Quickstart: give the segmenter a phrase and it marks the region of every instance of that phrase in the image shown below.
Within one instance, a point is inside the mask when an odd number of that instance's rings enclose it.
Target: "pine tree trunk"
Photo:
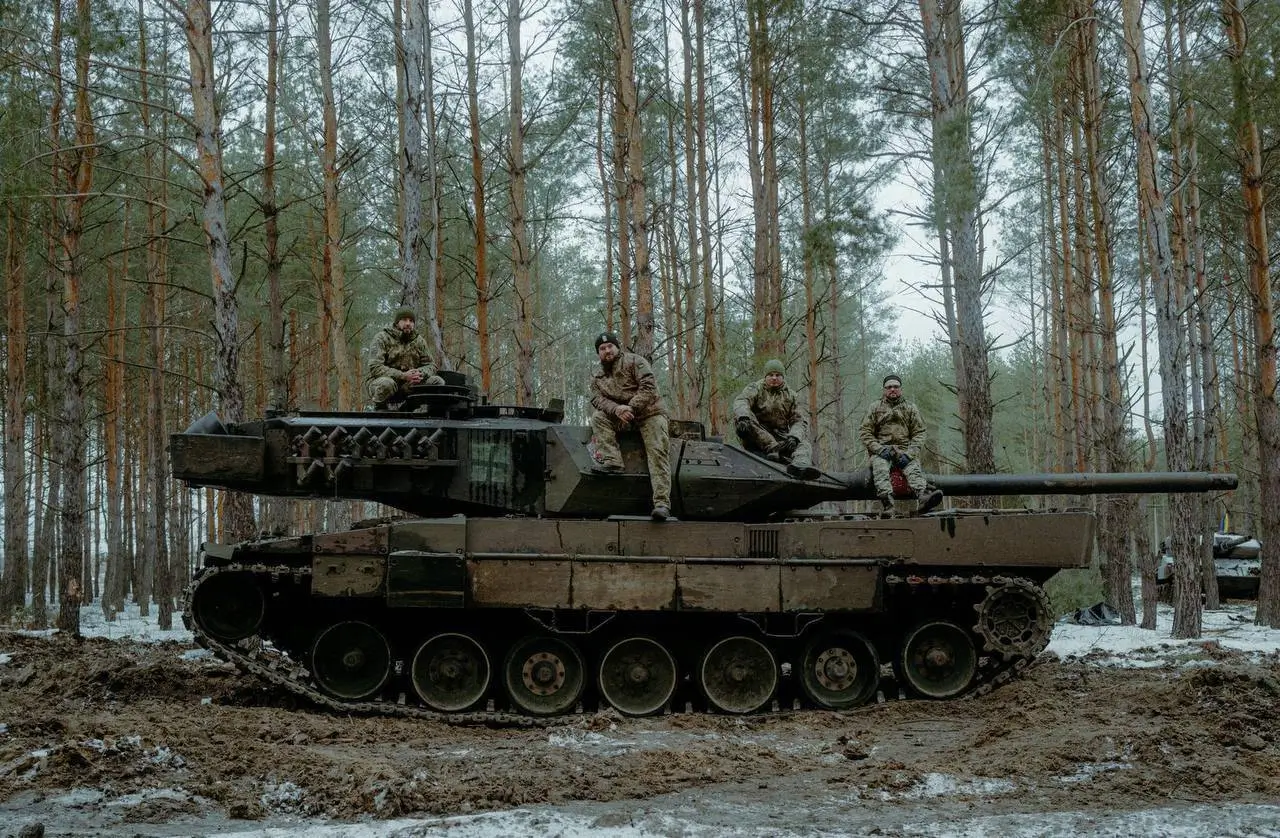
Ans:
[[[492,369],[489,327],[489,288],[487,268],[487,238],[486,209],[478,95],[477,32],[471,0],[464,0],[463,11],[466,45],[467,94],[470,134],[475,263],[476,317],[481,385],[481,394],[492,393]]]
[[[77,0],[75,124],[76,148],[69,153],[67,163],[67,196],[62,203],[62,249],[59,267],[63,280],[64,338],[65,352],[63,374],[59,382],[63,400],[58,429],[56,450],[63,467],[64,490],[61,517],[61,544],[59,568],[59,612],[56,624],[60,631],[79,637],[80,607],[87,597],[82,582],[86,537],[87,482],[85,455],[86,429],[83,387],[84,367],[81,331],[81,286],[83,265],[82,240],[84,229],[84,207],[92,188],[93,164],[96,147],[93,121],[89,106],[89,72],[91,33],[88,0]]]
[[[1139,208],[1145,222],[1147,250],[1151,262],[1165,419],[1164,438],[1167,464],[1171,471],[1186,471],[1190,465],[1190,450],[1185,400],[1187,355],[1179,316],[1183,308],[1180,279],[1175,273],[1164,206],[1164,195],[1157,179],[1157,143],[1151,127],[1146,53],[1140,23],[1140,3],[1136,0],[1122,0],[1133,131],[1137,144],[1137,164]],[[1199,568],[1194,559],[1194,540],[1197,527],[1196,503],[1189,494],[1170,494],[1170,552],[1174,559],[1174,637],[1199,637],[1201,632],[1201,590]]]
[[[216,107],[211,24],[209,0],[189,0],[185,22],[190,62],[190,77],[198,168],[203,193],[202,222],[208,248],[214,306],[214,382],[222,415],[230,422],[244,421],[244,399],[239,377],[238,309],[235,280],[231,268],[223,178],[220,119]],[[249,537],[255,529],[251,499],[243,493],[228,492],[223,505],[223,529],[229,539],[238,540]]]
[[[3,463],[5,500],[3,578],[0,582],[0,615],[9,615],[23,606],[28,580],[29,545],[28,540],[28,493],[30,489],[26,463],[27,333],[25,295],[26,278],[21,256],[25,235],[25,226],[11,204],[5,212],[6,248],[4,258],[5,316],[5,398]]]
[[[983,276],[978,245],[978,193],[969,126],[967,76],[959,3],[949,3],[942,8],[936,0],[919,0],[934,109],[934,141],[940,148],[937,155],[944,172],[942,196],[935,196],[946,216],[955,294],[957,334],[961,364],[955,371],[958,399],[963,406],[961,418],[964,429],[966,465],[971,472],[983,473],[995,471],[992,413],[982,295]]]
[[[534,293],[532,282],[532,260],[526,227],[526,173],[524,155],[523,72],[523,56],[521,38],[522,7],[521,0],[508,0],[507,33],[508,37],[510,84],[509,130],[509,171],[511,202],[510,226],[516,311],[516,405],[530,406],[534,404],[534,349],[533,345]]]
[[[1223,18],[1229,41],[1228,56],[1231,66],[1234,102],[1233,122],[1236,130],[1245,214],[1245,250],[1256,342],[1256,366],[1253,397],[1257,420],[1259,456],[1261,523],[1259,535],[1263,544],[1280,545],[1280,407],[1276,401],[1277,375],[1277,350],[1269,274],[1269,258],[1261,148],[1244,61],[1248,45],[1248,34],[1239,0],[1223,0]],[[1263,550],[1262,567],[1256,623],[1280,629],[1280,550]]]
[[[631,0],[613,0],[617,33],[620,118],[625,135],[624,168],[631,234],[631,245],[635,261],[635,318],[636,332],[630,343],[634,351],[649,359],[653,358],[655,321],[653,306],[652,268],[650,262],[646,176],[644,171],[643,136],[634,62],[635,56]]]
[[[330,353],[327,358],[337,385],[336,406],[338,410],[349,410],[353,403],[352,380],[345,330],[345,268],[342,256],[342,215],[339,194],[339,176],[336,103],[332,74],[330,0],[317,0],[316,9],[318,61],[321,86],[323,119],[323,141],[321,147],[321,161],[324,209],[323,280],[325,287],[321,297],[325,305],[324,325],[327,330],[326,340]]]
[[[719,434],[724,410],[719,394],[720,358],[721,343],[718,339],[717,296],[712,267],[711,244],[712,237],[708,157],[706,53],[705,17],[704,0],[693,0],[693,10],[695,37],[695,114],[698,194],[697,205],[701,260],[701,282],[703,297],[703,374],[707,383],[704,388],[710,434]]]

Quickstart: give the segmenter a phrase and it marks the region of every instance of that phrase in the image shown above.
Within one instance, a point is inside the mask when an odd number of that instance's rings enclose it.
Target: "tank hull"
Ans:
[[[653,521],[623,516],[598,521],[462,517],[408,520],[334,533],[205,547],[205,567],[190,587],[186,619],[201,643],[284,689],[343,711],[436,716],[449,719],[528,720],[605,707],[634,715],[691,709],[757,713],[799,705],[842,709],[881,697],[950,698],[987,690],[1029,662],[1046,645],[1053,617],[1041,585],[1060,569],[1087,567],[1094,522],[1090,512],[1021,512],[895,518],[820,518],[772,524]]]

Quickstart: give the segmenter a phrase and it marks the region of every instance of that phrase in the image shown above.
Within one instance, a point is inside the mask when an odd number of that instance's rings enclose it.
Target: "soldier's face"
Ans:
[[[620,350],[618,346],[610,342],[603,342],[597,349],[599,359],[605,363],[611,363],[619,357]]]
[[[784,375],[778,372],[770,372],[765,375],[764,379],[766,387],[773,389],[777,389],[783,386],[785,382]]]
[[[403,334],[409,334],[415,329],[415,321],[411,318],[405,317],[402,318],[395,324],[397,329]]]
[[[892,383],[884,386],[883,392],[886,397],[891,398],[896,398],[900,396],[901,392],[901,385],[896,383]]]

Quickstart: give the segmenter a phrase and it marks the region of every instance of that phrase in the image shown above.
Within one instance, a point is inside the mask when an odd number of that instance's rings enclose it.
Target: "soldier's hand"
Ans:
[[[423,377],[421,371],[417,369],[412,369],[406,372],[406,379],[410,385],[415,385],[420,383]]]
[[[900,470],[904,468],[911,462],[911,457],[905,453],[900,453],[897,455],[896,464]]]
[[[785,455],[790,456],[796,451],[799,446],[800,442],[799,438],[794,436],[787,436],[784,446],[784,451]]]
[[[621,405],[616,409],[615,414],[619,420],[625,424],[628,424],[634,421],[635,415],[631,408],[626,405]]]
[[[890,446],[883,446],[879,452],[879,456],[892,464],[894,462],[896,451]]]
[[[740,416],[735,419],[734,427],[737,433],[742,436],[749,432],[752,422],[748,417]]]

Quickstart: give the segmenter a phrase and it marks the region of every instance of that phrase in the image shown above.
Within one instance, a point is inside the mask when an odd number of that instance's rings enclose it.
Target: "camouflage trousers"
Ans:
[[[671,507],[670,495],[671,475],[669,455],[670,435],[667,415],[658,414],[624,427],[621,421],[598,410],[592,412],[591,423],[597,451],[605,464],[622,466],[623,461],[617,438],[617,431],[638,428],[643,441],[651,484],[653,505]]]
[[[410,385],[406,382],[396,380],[388,376],[370,379],[366,384],[366,390],[369,400],[376,404],[384,404],[390,400],[403,400],[408,394]],[[432,376],[422,380],[419,384],[432,385],[442,385],[445,381],[439,376]]]
[[[890,475],[891,467],[889,462],[877,455],[870,458],[870,465],[877,495],[893,497],[893,493]],[[928,484],[917,459],[912,459],[902,471],[905,478],[917,497],[923,497],[928,489]]]
[[[753,417],[745,417],[750,420],[750,424],[746,429],[746,434],[739,433],[739,438],[745,450],[757,453],[765,454],[786,435],[784,434],[776,435],[762,425]],[[802,438],[799,444],[789,458],[784,458],[785,462],[791,463],[798,467],[807,467],[812,465],[812,446],[808,439]]]

